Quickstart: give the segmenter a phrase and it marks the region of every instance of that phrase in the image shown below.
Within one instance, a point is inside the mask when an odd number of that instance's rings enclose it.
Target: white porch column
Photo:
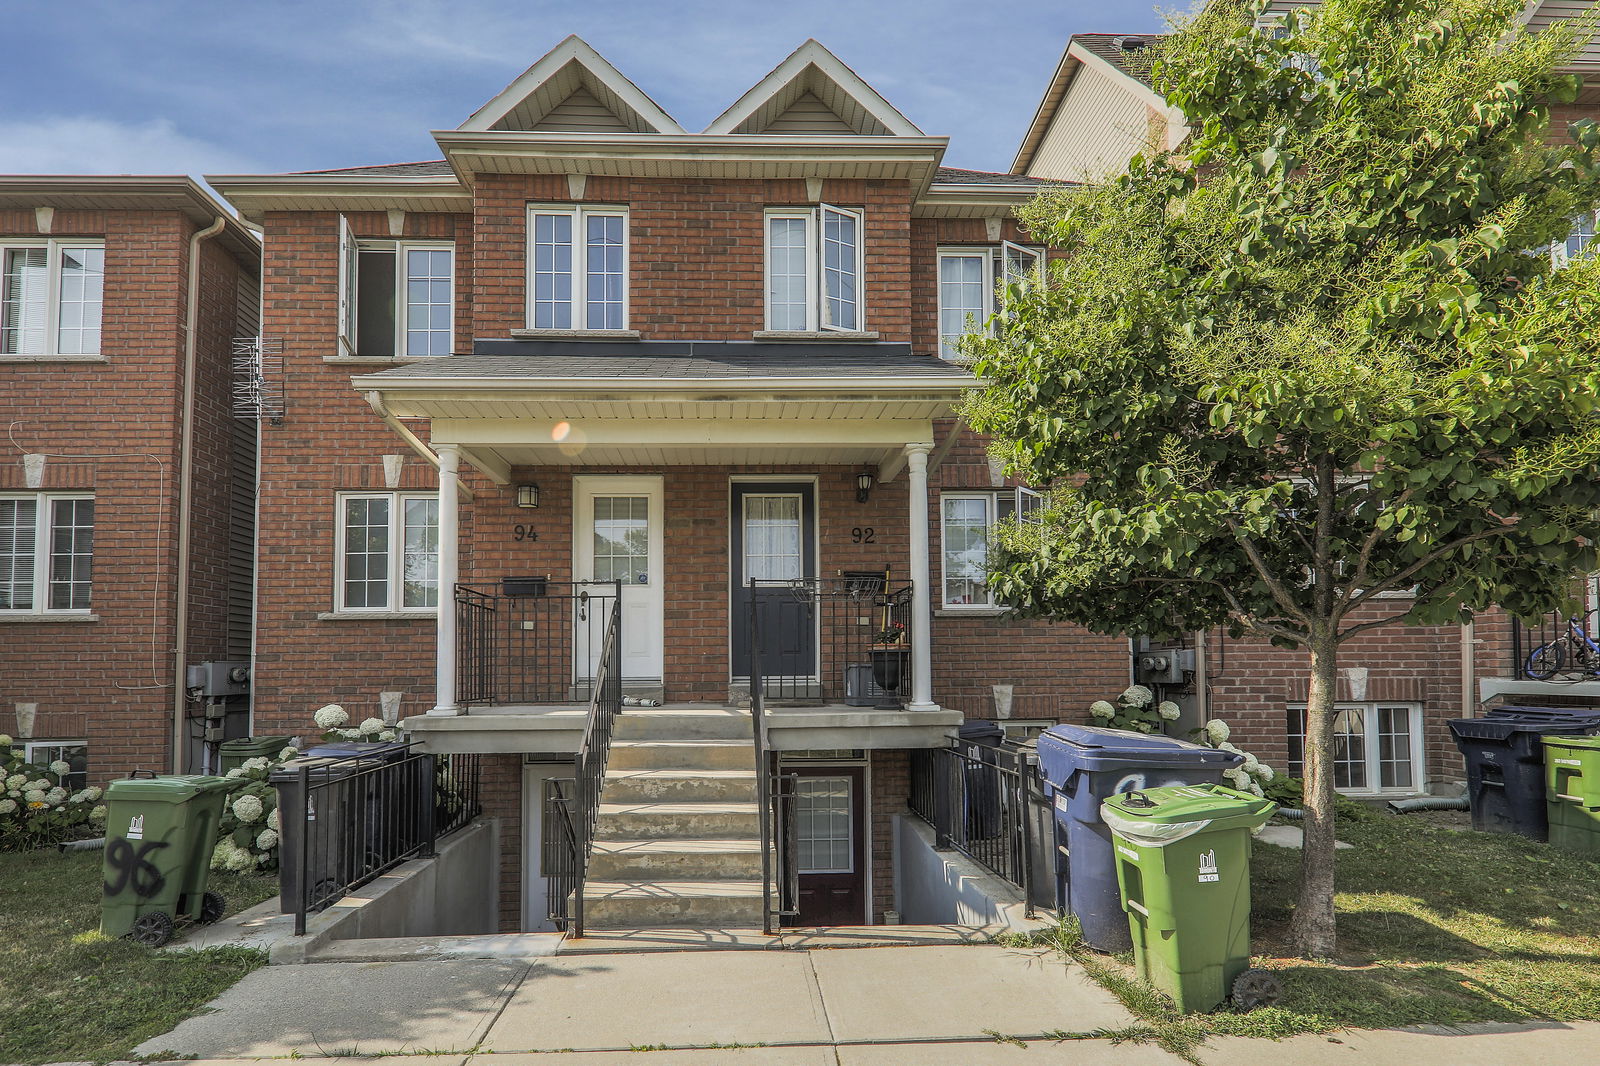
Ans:
[[[455,716],[462,713],[457,701],[457,630],[454,606],[454,586],[458,580],[459,531],[458,500],[459,448],[453,445],[441,445],[436,449],[439,458],[438,481],[438,601],[436,652],[436,705],[425,713],[431,716]]]
[[[906,709],[921,711],[938,709],[931,699],[931,602],[928,517],[929,498],[928,485],[928,458],[932,448],[931,443],[908,444],[905,449],[909,479],[909,495],[910,575],[913,593],[912,608],[913,615],[911,659],[912,685],[911,700]]]

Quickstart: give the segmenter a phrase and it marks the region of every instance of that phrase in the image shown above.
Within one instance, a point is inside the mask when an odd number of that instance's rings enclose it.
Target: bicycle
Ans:
[[[1584,626],[1587,615],[1582,618],[1568,616],[1566,620],[1566,633],[1535,648],[1527,658],[1524,672],[1530,679],[1543,681],[1574,669],[1590,677],[1600,677],[1600,644],[1590,637]]]

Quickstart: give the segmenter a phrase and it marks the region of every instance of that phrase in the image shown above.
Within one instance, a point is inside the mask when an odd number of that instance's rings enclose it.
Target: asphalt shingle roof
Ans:
[[[1159,46],[1167,35],[1155,34],[1113,34],[1082,33],[1073,35],[1071,40],[1147,86],[1151,85],[1151,68]],[[1144,48],[1130,50],[1122,46],[1123,40],[1139,40],[1144,42]]]
[[[380,378],[443,381],[474,378],[566,379],[681,381],[776,378],[808,378],[915,379],[949,383],[972,381],[972,375],[961,366],[934,357],[912,355],[907,344],[864,344],[646,341],[604,342],[542,340],[538,341],[478,341],[475,354],[454,356],[387,369],[373,376]]]

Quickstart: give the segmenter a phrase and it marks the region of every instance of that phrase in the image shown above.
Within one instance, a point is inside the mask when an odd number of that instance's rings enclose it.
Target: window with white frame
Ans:
[[[1334,724],[1333,768],[1335,789],[1353,794],[1410,793],[1421,791],[1423,779],[1422,710],[1419,704],[1378,702],[1348,703],[1337,703]],[[1287,709],[1288,771],[1292,776],[1303,776],[1307,709],[1302,705]]]
[[[95,500],[89,495],[32,494],[0,496],[0,613],[57,613],[86,612],[90,609]]]
[[[1572,229],[1564,240],[1553,243],[1551,251],[1553,264],[1558,268],[1576,259],[1595,254],[1600,247],[1595,241],[1599,211],[1588,211],[1580,214],[1574,218]]]
[[[528,208],[527,321],[529,328],[561,330],[622,330],[628,328],[628,217],[626,209],[614,206],[536,205]]]
[[[23,742],[23,753],[25,762],[41,767],[52,768],[54,763],[65,763],[68,769],[61,777],[60,785],[70,791],[80,791],[87,786],[88,751],[87,742],[82,740],[37,740]]]
[[[766,213],[766,329],[779,332],[864,331],[863,272],[863,214],[859,211],[823,204],[813,208],[769,209]]]
[[[341,215],[340,306],[340,354],[388,358],[450,355],[453,349],[454,277],[454,248],[451,242],[357,240]]]
[[[1022,521],[1034,520],[1044,502],[1039,493],[1024,487],[984,492],[945,492],[941,494],[942,606],[948,609],[1000,607],[987,583],[989,547],[993,525],[1014,515]]]
[[[940,356],[951,360],[959,356],[958,344],[962,336],[987,329],[992,315],[1002,309],[1004,294],[1009,286],[1026,284],[1042,276],[1044,251],[1008,242],[995,246],[942,247],[938,253],[938,279]]]
[[[439,604],[438,579],[439,549],[437,496],[430,494],[381,493],[341,495],[338,504],[337,608],[343,611],[433,611]]]
[[[81,240],[11,240],[0,238],[0,356],[83,356],[100,354],[104,277],[104,243]]]

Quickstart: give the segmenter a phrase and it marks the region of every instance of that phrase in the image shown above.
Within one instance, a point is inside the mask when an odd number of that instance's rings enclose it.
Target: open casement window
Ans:
[[[338,499],[337,608],[341,611],[432,611],[438,607],[438,501],[433,494],[380,493],[343,495]]]
[[[0,241],[0,356],[91,356],[100,354],[104,280],[104,244],[80,240]]]
[[[858,211],[822,204],[813,209],[772,209],[766,213],[767,289],[766,321],[768,330],[792,332],[838,331],[855,332],[865,330],[862,287],[863,265],[863,214]]]
[[[94,505],[92,496],[31,494],[0,496],[0,613],[87,613],[91,605]]]
[[[624,208],[566,205],[530,206],[528,219],[527,318],[528,328],[558,330],[623,330],[628,328],[628,215]]]
[[[1003,316],[1005,292],[1012,285],[1025,286],[1036,282],[1043,277],[1044,252],[1006,241],[997,246],[946,247],[938,251],[938,276],[940,356],[946,359],[958,359],[960,338],[968,334],[985,332],[997,311]]]
[[[953,610],[970,608],[987,609],[1004,606],[996,601],[987,583],[989,549],[995,523],[1014,517],[1023,522],[1037,521],[1043,505],[1042,495],[1023,486],[1014,489],[979,492],[945,492],[941,494],[941,521],[942,607]]]
[[[1361,795],[1417,793],[1423,789],[1422,707],[1418,704],[1371,702],[1367,703],[1337,703],[1334,724],[1333,768],[1335,788],[1341,792]],[[1307,709],[1302,705],[1287,709],[1288,774],[1303,777]]]
[[[1600,211],[1590,211],[1578,215],[1573,221],[1572,229],[1564,240],[1553,243],[1551,249],[1552,263],[1558,270],[1576,259],[1595,254],[1600,247],[1596,242],[1597,221]]]
[[[453,245],[447,242],[409,241],[357,241],[350,236],[348,226],[341,222],[340,354],[368,357],[407,358],[450,355],[453,349],[454,275]]]

